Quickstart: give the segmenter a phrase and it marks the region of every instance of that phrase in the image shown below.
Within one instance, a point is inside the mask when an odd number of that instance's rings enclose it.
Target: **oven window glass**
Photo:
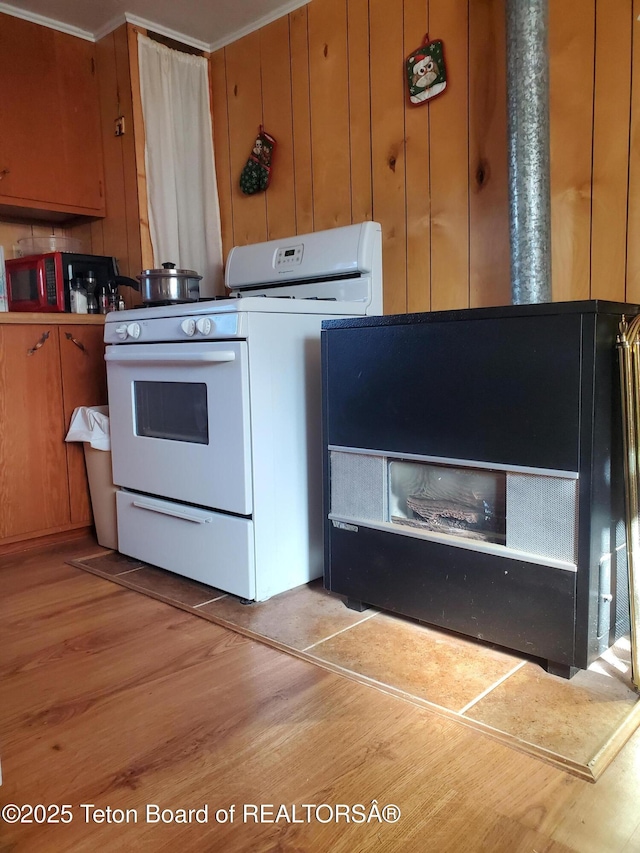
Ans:
[[[506,540],[506,472],[478,469],[462,468],[408,461],[390,461],[388,473],[389,493],[389,520],[394,523],[406,525],[421,529],[490,542],[504,545]]]
[[[158,381],[135,381],[134,387],[136,435],[140,436],[200,444],[209,444],[207,399],[207,387],[205,383],[170,382]]]
[[[32,301],[38,299],[38,287],[37,268],[17,270],[11,273],[11,296],[14,301]]]

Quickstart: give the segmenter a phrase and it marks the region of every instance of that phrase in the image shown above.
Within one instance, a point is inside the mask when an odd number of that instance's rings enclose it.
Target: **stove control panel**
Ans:
[[[279,247],[276,252],[274,265],[276,269],[287,269],[298,266],[302,263],[303,255],[303,244],[297,244],[299,245],[284,247]]]
[[[105,322],[105,342],[130,344],[169,341],[199,341],[246,337],[247,320],[245,312],[229,311],[206,315],[152,317],[146,318],[141,316],[142,312],[137,312],[139,319],[122,322]]]

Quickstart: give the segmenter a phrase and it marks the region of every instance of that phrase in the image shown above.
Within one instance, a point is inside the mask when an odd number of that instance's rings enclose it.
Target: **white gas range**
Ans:
[[[114,484],[118,486],[117,503],[119,551],[248,600],[262,600],[320,576],[323,570],[320,334],[322,319],[382,313],[381,229],[378,223],[366,223],[232,249],[227,260],[226,283],[232,294],[228,299],[135,309],[106,315],[105,337]]]

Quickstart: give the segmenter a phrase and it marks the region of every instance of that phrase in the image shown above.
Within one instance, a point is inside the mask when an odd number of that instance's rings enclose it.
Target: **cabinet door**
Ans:
[[[69,525],[70,516],[65,445],[65,424],[63,415],[59,339],[56,327],[40,325],[0,325],[0,497],[2,508],[0,515],[0,538],[51,532]]]
[[[103,336],[104,330],[102,326],[69,325],[59,327],[62,374],[63,399],[65,427],[68,428],[74,409],[80,406],[97,406],[106,404],[107,399]],[[83,444],[78,442],[68,442],[66,446],[70,502],[71,524],[91,523],[92,517],[85,466]]]
[[[63,181],[59,201],[70,206],[99,210],[104,209],[102,140],[94,44],[84,40],[58,36],[56,46],[56,57],[59,113],[58,122],[63,150]]]
[[[59,153],[53,137],[58,133],[56,63],[51,30],[7,15],[0,15],[0,77],[2,93],[0,100],[0,125],[2,132],[0,147],[0,195],[27,201],[48,200],[55,201],[61,191]],[[59,168],[51,168],[57,159]]]
[[[102,195],[103,172],[98,90],[95,72],[94,45],[84,40],[0,13],[0,78],[2,93],[0,108],[0,212],[10,213],[12,207],[30,210],[34,216],[39,209],[69,214],[104,215],[104,203]]]

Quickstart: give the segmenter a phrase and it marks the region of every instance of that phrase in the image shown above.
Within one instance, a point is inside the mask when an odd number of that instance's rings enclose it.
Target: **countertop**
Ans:
[[[17,312],[0,312],[0,324],[24,324],[47,325],[104,325],[105,315],[95,314],[81,314],[50,312]]]

